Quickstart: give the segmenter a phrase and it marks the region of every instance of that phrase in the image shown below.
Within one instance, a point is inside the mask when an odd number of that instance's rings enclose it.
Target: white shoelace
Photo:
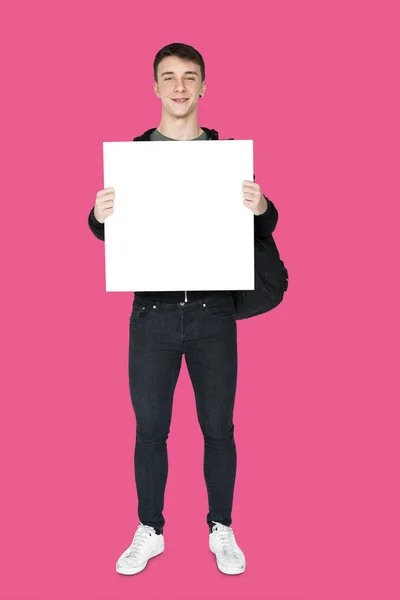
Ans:
[[[218,525],[217,534],[218,539],[221,541],[222,550],[226,556],[232,556],[238,559],[242,557],[237,546],[233,530],[229,527],[220,524]]]
[[[154,531],[152,527],[146,525],[140,524],[135,534],[134,539],[131,545],[128,549],[125,554],[126,557],[133,557],[135,560],[140,555],[147,540],[150,534]]]

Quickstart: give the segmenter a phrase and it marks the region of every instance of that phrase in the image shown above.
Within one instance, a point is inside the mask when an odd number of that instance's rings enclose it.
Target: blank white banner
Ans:
[[[253,140],[200,140],[194,141],[133,142],[103,142],[104,168],[104,187],[115,188],[114,213],[105,219],[105,247],[106,291],[160,291],[245,290],[254,289],[254,215],[243,203],[242,180],[253,181]]]

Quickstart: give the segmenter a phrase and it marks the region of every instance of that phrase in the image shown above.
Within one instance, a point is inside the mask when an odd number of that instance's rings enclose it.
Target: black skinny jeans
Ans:
[[[165,489],[168,471],[167,440],[169,434],[174,393],[184,354],[195,395],[198,419],[204,438],[204,474],[208,496],[209,511],[207,515],[207,523],[214,521],[230,526],[236,470],[236,450],[234,438],[233,412],[237,381],[237,331],[234,304],[230,292],[225,298],[208,297],[187,303],[170,303],[134,298],[130,320],[129,353],[129,379],[131,399],[136,418],[136,440],[134,460],[139,519],[142,523],[161,530],[166,522],[163,515]]]

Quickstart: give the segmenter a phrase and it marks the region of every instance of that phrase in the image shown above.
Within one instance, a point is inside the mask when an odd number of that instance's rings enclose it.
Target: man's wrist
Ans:
[[[261,213],[255,216],[259,216],[260,217],[266,214],[268,210],[268,205],[269,207],[268,199],[264,196],[266,195],[263,195],[265,202],[266,207],[264,211]]]
[[[265,200],[266,206],[265,211],[261,214],[265,214],[267,212],[268,208],[268,200],[265,196],[264,194],[263,196]]]

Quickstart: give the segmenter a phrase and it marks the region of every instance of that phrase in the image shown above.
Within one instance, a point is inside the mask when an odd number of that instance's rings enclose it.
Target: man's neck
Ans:
[[[195,118],[181,119],[174,119],[168,118],[170,115],[163,115],[160,123],[157,129],[163,135],[170,138],[178,140],[190,140],[199,137],[203,132],[198,123],[197,119],[197,115],[194,114],[190,116]]]

